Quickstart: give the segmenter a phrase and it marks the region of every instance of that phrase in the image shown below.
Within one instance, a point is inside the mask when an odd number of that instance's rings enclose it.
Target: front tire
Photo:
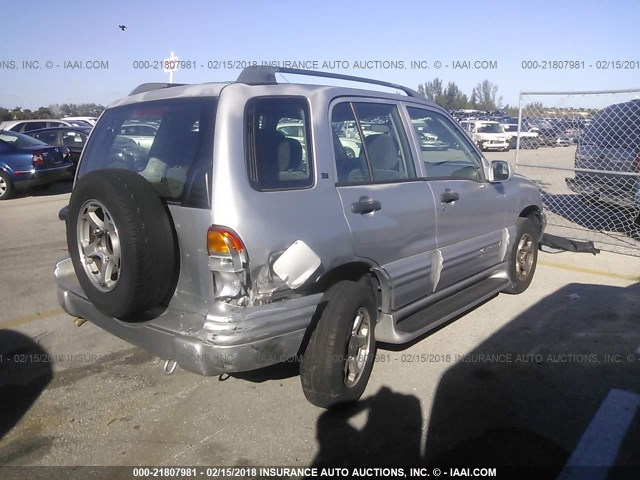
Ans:
[[[517,225],[517,233],[515,241],[509,254],[508,265],[508,272],[510,283],[502,292],[512,294],[519,294],[525,291],[531,284],[537,265],[539,232],[534,223],[530,218],[518,218]]]
[[[368,283],[347,281],[341,281],[330,288],[326,293],[320,307],[324,307],[300,363],[300,374],[303,392],[310,403],[323,408],[357,401],[362,395],[368,382],[373,366],[376,349],[374,331],[377,318],[377,309],[372,291]]]

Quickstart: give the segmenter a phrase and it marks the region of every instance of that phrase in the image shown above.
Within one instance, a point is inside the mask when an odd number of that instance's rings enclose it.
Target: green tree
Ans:
[[[13,120],[22,120],[23,118],[23,116],[22,107],[16,106],[11,111],[11,115]]]
[[[433,81],[428,81],[423,84],[419,85],[418,90],[423,96],[428,99],[439,104],[443,101],[444,93],[443,83],[442,80],[436,77]]]
[[[39,107],[37,111],[35,112],[34,113],[35,118],[44,119],[53,117],[52,113],[50,109],[45,107]]]
[[[65,116],[99,116],[106,108],[102,105],[93,103],[77,104],[60,104],[51,104],[47,107],[41,106],[37,110],[25,109],[19,106],[10,110],[0,106],[0,120],[4,121],[9,120],[41,119],[48,118],[61,118]]]
[[[70,104],[64,103],[58,107],[62,117],[67,116],[78,116],[77,110],[77,106],[74,104]]]
[[[545,111],[545,108],[541,101],[537,101],[535,102],[531,102],[527,104],[523,107],[523,115],[530,116],[542,116]]]
[[[50,112],[51,112],[52,118],[57,118],[62,116],[60,109],[60,105],[58,104],[51,104],[47,107]]]
[[[453,82],[449,82],[443,94],[441,106],[450,110],[456,110],[460,109],[469,108],[469,101],[467,95],[462,93],[458,86]]]
[[[516,106],[512,106],[508,104],[507,103],[502,109],[507,115],[513,117],[517,117],[519,114],[519,108]]]
[[[498,86],[486,79],[473,88],[471,102],[473,107],[482,110],[491,111],[496,110],[501,107],[502,97],[497,97]]]

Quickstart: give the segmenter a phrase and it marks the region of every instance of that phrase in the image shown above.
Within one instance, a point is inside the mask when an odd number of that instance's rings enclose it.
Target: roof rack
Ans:
[[[160,89],[186,85],[188,84],[166,83],[154,82],[156,83],[145,83],[140,85],[130,92],[129,96],[137,94],[156,90]]]
[[[278,84],[275,75],[277,73],[284,73],[344,80],[373,84],[400,90],[407,94],[410,97],[423,97],[417,91],[401,85],[373,79],[348,75],[326,72],[310,70],[279,67],[257,65],[244,68],[238,77],[236,82],[252,85],[273,85]]]

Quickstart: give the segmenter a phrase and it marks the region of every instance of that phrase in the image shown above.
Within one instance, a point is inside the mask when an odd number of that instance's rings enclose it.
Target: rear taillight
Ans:
[[[244,304],[246,298],[242,300],[246,294],[248,286],[248,259],[245,246],[239,236],[230,229],[217,226],[210,226],[207,231],[207,243],[208,265],[214,277],[214,289],[216,298],[240,299],[238,304]]]
[[[32,165],[35,167],[44,165],[44,160],[42,154],[42,152],[38,151],[37,151],[33,153],[32,158]]]
[[[228,255],[230,256],[235,253],[238,254],[243,252],[245,248],[243,243],[237,234],[230,230],[222,227],[210,226],[207,232],[207,251],[209,256],[216,255]]]

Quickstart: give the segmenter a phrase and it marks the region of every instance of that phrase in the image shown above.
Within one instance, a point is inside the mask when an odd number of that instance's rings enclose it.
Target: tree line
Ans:
[[[418,86],[418,92],[422,94],[426,98],[449,110],[472,109],[490,111],[503,110],[510,114],[517,114],[517,107],[512,107],[508,105],[502,105],[502,96],[498,96],[498,86],[486,79],[479,83],[473,88],[470,97],[462,92],[455,82],[448,82],[446,86],[440,78],[436,77],[432,81],[428,81]]]
[[[63,104],[53,104],[46,107],[39,107],[37,110],[25,109],[19,106],[11,109],[0,107],[0,121],[23,120],[33,119],[62,118],[68,116],[91,116],[98,117],[106,107],[93,103],[74,104],[65,103]]]

